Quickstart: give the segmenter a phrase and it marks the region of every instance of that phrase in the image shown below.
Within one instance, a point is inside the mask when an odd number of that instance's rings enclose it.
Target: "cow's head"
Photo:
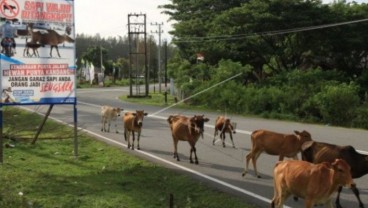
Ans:
[[[228,127],[229,127],[230,131],[232,131],[233,134],[236,134],[236,129],[237,123],[233,122],[230,121],[230,119],[226,119],[225,122]]]
[[[204,126],[204,123],[209,121],[209,119],[204,117],[204,115],[196,115],[191,118],[190,117],[191,128],[194,128],[195,132],[200,134],[203,139]]]
[[[296,131],[293,132],[297,135],[297,136],[302,144],[307,141],[312,141],[311,134],[308,132],[304,130],[302,132]]]
[[[144,110],[136,110],[135,114],[134,112],[133,114],[135,118],[134,117],[134,122],[137,126],[142,127],[143,123],[143,119],[145,115],[146,117],[148,114],[149,113],[145,113]]]
[[[123,112],[123,109],[118,107],[113,109],[115,110],[113,111],[115,111],[117,116],[120,116],[121,112],[122,110]]]
[[[332,164],[333,170],[334,168],[335,174],[334,179],[338,185],[344,186],[348,186],[350,188],[355,185],[354,184],[352,178],[350,167],[348,163],[345,160],[341,159],[336,159]]]

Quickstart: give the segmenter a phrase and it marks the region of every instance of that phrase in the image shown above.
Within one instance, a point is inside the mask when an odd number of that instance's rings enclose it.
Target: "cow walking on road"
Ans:
[[[302,132],[294,131],[295,134],[284,134],[270,131],[266,130],[257,130],[252,132],[251,136],[252,148],[250,153],[246,157],[246,162],[245,169],[242,175],[245,176],[248,171],[249,161],[252,160],[253,165],[256,176],[259,178],[262,177],[258,174],[256,162],[258,158],[262,152],[266,152],[267,154],[274,155],[279,155],[279,161],[281,161],[286,157],[298,159],[297,154],[301,151],[301,147],[304,142],[313,140],[310,133],[304,130]]]
[[[214,134],[213,145],[215,145],[216,139],[217,134],[218,136],[218,131],[220,131],[220,138],[222,142],[223,147],[225,147],[225,138],[226,138],[225,134],[228,133],[230,137],[233,147],[234,149],[235,147],[235,145],[233,139],[233,134],[237,133],[236,132],[235,127],[236,129],[236,125],[230,121],[231,120],[223,116],[219,116],[216,120],[215,125],[215,130]]]
[[[311,208],[315,205],[320,204],[325,204],[326,207],[333,208],[331,197],[337,191],[340,186],[352,186],[353,182],[350,170],[350,167],[347,162],[341,159],[336,159],[333,163],[323,162],[325,163],[315,164],[304,161],[296,160],[290,160],[278,162],[275,166],[274,171],[274,196],[271,205],[272,208],[281,208],[288,197],[294,195],[304,198],[305,208]]]
[[[196,152],[196,148],[195,146],[200,136],[203,138],[204,127],[204,123],[210,120],[202,115],[196,115],[190,118],[182,115],[170,115],[167,120],[169,124],[171,129],[174,146],[174,158],[176,158],[178,162],[180,160],[179,156],[177,152],[177,145],[179,141],[188,141],[190,147],[190,163],[193,163],[192,155],[194,152],[194,163],[198,165],[198,160]]]
[[[137,133],[137,147],[138,151],[140,148],[140,144],[139,144],[141,132],[142,130],[144,116],[146,116],[149,114],[144,112],[144,110],[136,110],[136,112],[126,112],[123,118],[124,128],[124,137],[125,141],[128,141],[128,144],[127,149],[132,148],[130,149],[134,150],[135,134],[136,131]],[[132,134],[132,143],[130,140],[130,134]]]
[[[118,107],[114,107],[105,105],[101,107],[101,131],[106,132],[110,132],[111,121],[114,121],[115,125],[116,133],[118,133],[117,126],[117,117],[119,117],[121,112],[124,109],[122,109]],[[106,129],[106,125],[107,123],[107,127]]]
[[[333,161],[338,158],[343,159],[350,165],[352,178],[359,178],[363,176],[368,173],[368,156],[357,152],[354,147],[350,146],[341,146],[327,143],[312,141],[308,141],[310,142],[305,142],[302,146],[302,159],[309,162],[314,163],[329,162]],[[360,208],[365,208],[359,196],[359,192],[356,186],[354,184],[351,188],[353,192],[358,200]],[[342,190],[342,186],[339,188],[335,204],[337,208],[342,208],[341,204],[339,199],[341,190]]]

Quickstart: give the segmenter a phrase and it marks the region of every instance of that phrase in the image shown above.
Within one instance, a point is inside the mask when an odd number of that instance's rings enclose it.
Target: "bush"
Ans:
[[[337,85],[330,85],[326,86],[318,93],[314,97],[314,102],[321,115],[324,122],[329,123],[336,125],[350,126],[352,120],[356,114],[356,109],[360,103],[360,99],[358,95],[358,88],[355,84],[351,83],[351,84],[342,83]]]

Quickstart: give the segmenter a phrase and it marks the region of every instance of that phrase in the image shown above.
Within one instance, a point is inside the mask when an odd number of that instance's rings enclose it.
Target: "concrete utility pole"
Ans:
[[[153,33],[157,33],[158,35],[159,46],[158,47],[158,71],[159,87],[159,93],[161,93],[161,82],[162,84],[161,75],[161,33],[163,33],[163,30],[161,30],[161,25],[162,27],[163,23],[159,23],[155,22],[156,23],[151,23],[152,26],[157,26],[158,28],[158,30],[154,31],[150,31]]]

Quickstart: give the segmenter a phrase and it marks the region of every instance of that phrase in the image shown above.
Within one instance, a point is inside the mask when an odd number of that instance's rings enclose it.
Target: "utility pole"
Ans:
[[[161,23],[154,22],[156,23],[151,23],[152,26],[157,26],[158,28],[158,30],[154,31],[150,31],[153,33],[157,33],[158,35],[159,46],[158,47],[158,71],[159,87],[159,93],[161,93],[161,81],[162,83],[161,74],[161,33],[163,33],[163,30],[161,30],[161,26],[163,25],[162,21]]]

